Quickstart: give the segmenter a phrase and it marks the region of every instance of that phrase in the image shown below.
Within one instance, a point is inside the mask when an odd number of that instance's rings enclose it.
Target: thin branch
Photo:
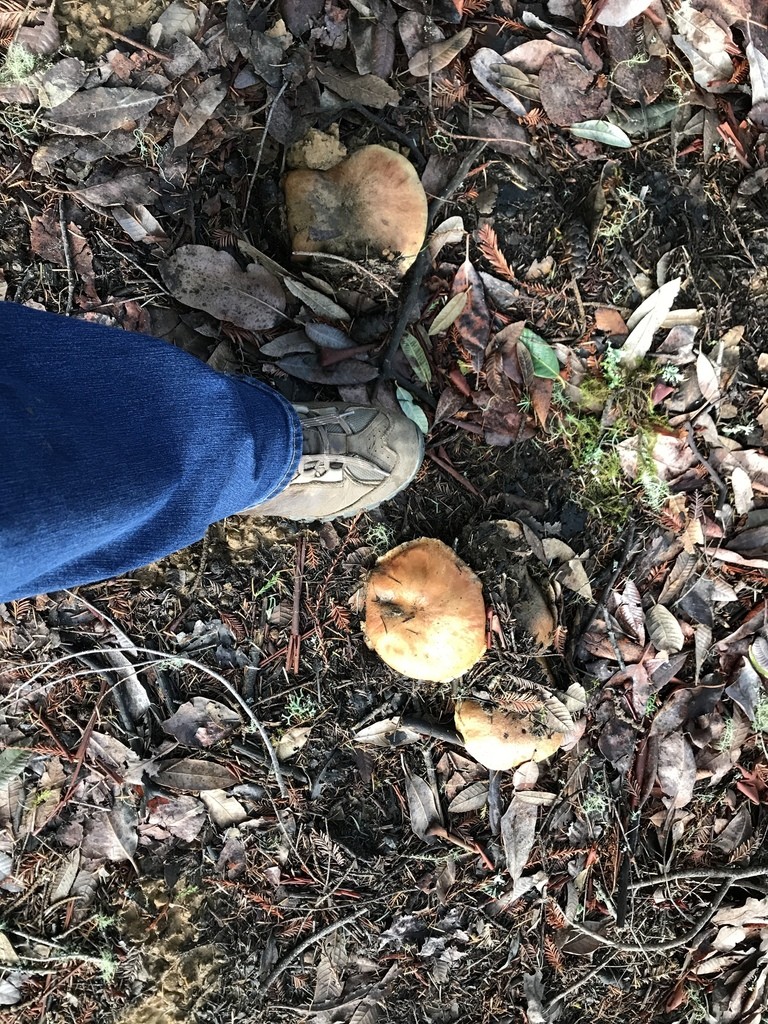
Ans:
[[[677,878],[688,878],[695,877],[724,879],[723,884],[710,904],[689,930],[682,935],[662,942],[638,943],[623,943],[599,934],[575,922],[569,922],[570,926],[581,933],[588,936],[598,943],[622,952],[639,953],[652,953],[665,952],[691,943],[708,925],[721,905],[734,882],[740,879],[766,874],[766,867],[737,869],[732,871],[712,872],[682,872],[677,875],[668,876],[633,884],[632,889],[661,883]]]
[[[315,944],[321,941],[339,929],[353,922],[368,913],[368,908],[364,907],[336,921],[310,936],[282,958],[259,988],[258,993],[263,996],[288,967],[308,949]]]
[[[697,460],[707,471],[719,491],[718,509],[722,509],[727,496],[727,486],[723,480],[710,463],[701,453],[697,446],[692,425],[690,421],[685,424],[687,444]]]
[[[630,891],[636,891],[643,888],[666,884],[673,881],[694,880],[728,881],[732,883],[744,879],[761,876],[768,874],[768,866],[764,865],[760,867],[755,866],[738,868],[689,869],[632,883],[629,887]]]
[[[145,270],[139,263],[124,252],[115,247],[102,233],[97,231],[96,234],[100,241],[116,254],[119,258],[124,260],[130,264],[152,283],[158,288],[160,294],[166,296],[170,295],[168,289],[159,281]]]
[[[328,260],[340,262],[355,270],[363,273],[367,275],[383,290],[387,292],[393,297],[397,298],[397,292],[383,279],[363,265],[343,256],[334,254],[317,252],[301,251],[295,251],[291,254],[295,257],[310,257],[316,261]]]
[[[140,42],[103,25],[99,25],[100,30],[109,36],[131,47],[142,51],[164,62],[169,62],[174,58],[169,54],[164,54]]]
[[[64,196],[59,196],[59,219],[63,251],[68,280],[68,285],[67,302],[65,315],[69,317],[73,309],[75,285],[75,279],[70,239],[66,222],[64,207]]]
[[[166,653],[157,650],[136,645],[135,650],[140,653],[149,655],[164,664],[173,663],[188,665],[199,670],[220,684],[232,697],[244,712],[260,736],[269,757],[281,796],[286,799],[289,795],[280,765],[269,737],[263,725],[252,709],[231,683],[223,675],[195,660],[178,654]],[[80,658],[84,655],[105,653],[103,647],[69,654],[48,663],[23,682],[25,689],[51,669],[62,663]],[[97,674],[93,671],[72,673],[72,678],[90,674]],[[54,686],[60,680],[54,680],[49,685]],[[5,698],[6,701],[12,698],[12,693]],[[104,675],[104,670],[100,670],[100,674]]]
[[[292,608],[291,633],[286,654],[286,671],[298,674],[300,665],[301,633],[301,602],[304,580],[304,567],[307,547],[306,534],[300,534],[296,541],[295,552],[294,585]]]
[[[262,136],[256,158],[255,167],[250,177],[246,195],[245,210],[247,211],[250,205],[251,195],[260,166],[264,148],[268,134],[269,129],[276,105],[282,97],[288,86],[289,82],[285,80],[271,103],[266,119]]]

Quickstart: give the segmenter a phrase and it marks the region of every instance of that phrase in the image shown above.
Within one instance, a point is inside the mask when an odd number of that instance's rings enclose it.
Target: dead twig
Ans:
[[[719,497],[717,506],[718,510],[722,509],[727,496],[727,487],[725,483],[706,458],[702,455],[697,446],[692,425],[690,421],[685,424],[687,443],[693,454],[699,463],[705,468],[718,489]]]
[[[152,283],[156,286],[161,294],[167,296],[170,294],[163,284],[145,270],[138,261],[135,260],[114,246],[102,233],[97,231],[96,234],[100,241],[119,257],[130,264]]]
[[[247,211],[250,205],[251,195],[260,166],[264,148],[268,135],[269,129],[276,105],[282,97],[288,86],[289,82],[285,80],[272,101],[267,114],[261,140],[257,154],[255,166],[249,180],[245,203],[245,210]]]
[[[570,926],[581,933],[588,936],[596,942],[621,952],[640,953],[652,953],[665,952],[691,943],[708,925],[720,907],[734,882],[744,878],[755,877],[766,874],[765,866],[758,868],[751,868],[706,872],[700,875],[696,872],[682,872],[675,876],[662,877],[631,886],[632,889],[653,884],[661,884],[675,877],[688,878],[693,877],[725,879],[714,898],[705,911],[685,933],[672,939],[661,942],[635,943],[624,943],[604,936],[574,922],[569,922]]]
[[[67,304],[66,306],[65,315],[69,316],[72,311],[74,300],[74,294],[76,285],[68,227],[66,221],[64,206],[64,196],[59,196],[59,219],[63,251],[68,280]]]
[[[444,472],[451,477],[473,496],[482,498],[481,492],[457,470],[452,465],[449,461],[443,447],[437,449],[441,454],[431,450],[426,451],[427,457],[432,461]]]
[[[131,48],[140,50],[164,62],[172,60],[171,55],[162,53],[150,47],[116,31],[106,26],[101,25],[100,30],[109,36],[131,47]]]
[[[385,280],[365,266],[346,257],[334,254],[303,251],[293,251],[293,257],[310,257],[316,261],[326,260],[339,262],[370,277],[383,291],[385,291],[395,298],[397,297],[397,293]]]
[[[304,580],[304,567],[307,547],[306,536],[302,534],[296,539],[293,602],[292,611],[291,632],[286,655],[286,671],[297,674],[299,670],[301,638],[301,598]]]
[[[321,941],[339,929],[351,923],[368,913],[368,908],[364,907],[334,922],[311,935],[282,958],[258,989],[258,995],[263,997],[270,988],[292,963],[300,957],[308,949],[313,945]]]
[[[629,887],[630,891],[636,891],[640,889],[669,883],[674,881],[693,880],[727,880],[732,883],[745,879],[762,876],[768,874],[768,866],[764,865],[760,867],[755,866],[738,868],[729,868],[695,869],[683,870],[666,875],[662,875],[633,883]]]
[[[162,652],[157,650],[136,645],[135,649],[138,653],[150,655],[153,659],[147,665],[153,665],[158,662],[175,666],[180,664],[190,666],[202,672],[221,685],[232,697],[248,718],[260,736],[269,757],[282,798],[288,799],[289,794],[277,756],[265,728],[250,706],[235,688],[224,676],[200,662],[182,655]],[[89,650],[70,653],[47,663],[22,683],[26,689],[48,671],[63,663],[78,659],[82,660],[83,655],[104,655],[103,647]],[[85,675],[104,674],[104,669],[94,670],[90,669],[84,672],[73,673],[70,678],[74,678]],[[57,684],[60,680],[56,679],[40,689],[40,693]],[[15,699],[12,691],[5,700]],[[113,686],[120,685],[118,680]]]

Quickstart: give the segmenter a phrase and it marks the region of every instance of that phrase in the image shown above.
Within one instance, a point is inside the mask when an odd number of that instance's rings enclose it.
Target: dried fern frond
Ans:
[[[558,625],[555,630],[553,640],[553,647],[557,654],[562,656],[563,655],[568,634],[567,628],[561,625]]]
[[[545,936],[543,942],[543,950],[545,959],[551,968],[558,974],[562,973],[563,969],[563,960],[561,952],[554,942],[550,937]]]
[[[436,105],[445,112],[455,105],[465,101],[469,89],[468,77],[469,73],[467,64],[458,57],[452,66],[435,81],[434,92]]]
[[[211,241],[220,248],[236,248],[238,237],[235,232],[226,228],[216,227],[211,230]]]
[[[517,280],[516,276],[506,260],[499,246],[496,231],[487,224],[483,224],[479,229],[477,235],[477,241],[478,247],[485,258],[492,266],[497,273],[511,281]]]
[[[491,20],[497,22],[504,30],[509,31],[528,32],[527,26],[523,22],[501,16],[494,16]]]
[[[504,709],[516,714],[525,715],[535,711],[541,706],[541,700],[535,696],[511,696],[499,699],[499,703]]]
[[[32,7],[23,0],[0,0],[0,46],[6,48],[12,42],[16,30],[23,25],[36,20],[40,12],[38,8]]]
[[[331,606],[330,617],[335,626],[343,632],[349,632],[351,617],[349,610],[333,602]]]
[[[538,107],[535,107],[525,115],[518,118],[518,122],[522,125],[529,127],[534,127],[547,124],[549,120],[544,110]]]

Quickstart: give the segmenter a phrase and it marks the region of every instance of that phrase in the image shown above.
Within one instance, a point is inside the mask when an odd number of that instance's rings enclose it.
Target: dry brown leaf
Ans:
[[[171,835],[186,842],[192,842],[199,834],[205,823],[205,810],[199,799],[187,794],[174,797],[157,796],[150,801],[150,812],[148,818],[148,825],[165,832],[165,836],[158,834],[157,839]],[[142,835],[152,834],[152,830],[142,826]]]
[[[400,98],[400,93],[377,75],[358,75],[339,68],[334,68],[329,64],[317,64],[314,69],[318,79],[344,99],[353,101],[375,109],[381,109],[390,105],[398,105]]]
[[[293,726],[285,731],[274,746],[275,752],[279,760],[285,760],[293,756],[301,750],[306,744],[309,738],[312,728],[311,726]]]
[[[425,48],[418,51],[409,61],[408,70],[415,77],[424,77],[437,72],[448,66],[469,43],[472,37],[473,32],[472,28],[466,28],[446,40],[433,42]]]
[[[200,83],[197,87],[183,102],[173,128],[173,143],[175,148],[185,145],[193,139],[219,107],[227,95],[228,87],[222,75],[213,75]]]
[[[98,812],[86,821],[84,838],[80,848],[83,856],[92,860],[128,861],[132,863],[138,845],[137,818],[136,807],[126,799],[118,799],[110,812]]]
[[[704,541],[703,531],[701,521],[697,519],[690,519],[687,523],[681,535],[681,538],[685,551],[689,553],[694,553],[697,546],[703,545]]]
[[[739,906],[721,908],[712,918],[711,923],[717,925],[744,926],[768,927],[768,896],[761,899],[750,897]]]
[[[482,367],[490,334],[490,315],[486,304],[482,282],[477,271],[468,259],[457,270],[452,286],[452,296],[467,294],[467,301],[454,323],[462,344],[469,354],[474,370],[479,371]]]
[[[448,806],[449,813],[459,814],[481,809],[487,803],[489,784],[485,781],[479,781],[469,785],[455,796]]]
[[[195,697],[180,706],[172,717],[161,723],[164,731],[175,738],[179,742],[188,746],[204,749],[224,739],[240,728],[242,724],[240,716],[228,707],[214,700],[204,697]]]
[[[682,278],[675,278],[654,291],[635,311],[626,323],[630,332],[620,349],[619,362],[627,370],[635,369],[651,347],[655,333],[660,327],[675,301],[682,284]]]
[[[693,790],[696,780],[696,766],[693,748],[680,731],[670,733],[661,740],[659,747],[659,757],[657,769],[659,784],[669,807],[680,808],[688,806],[693,796]]]
[[[228,828],[233,825],[239,824],[248,819],[248,813],[239,800],[220,789],[211,789],[200,792],[200,799],[207,810],[212,822],[219,828]]]
[[[646,619],[649,636],[657,650],[670,654],[680,652],[684,644],[684,640],[682,630],[675,616],[663,605],[657,604],[648,611]]]
[[[277,361],[276,365],[286,373],[300,380],[331,386],[339,386],[363,384],[376,378],[379,374],[379,369],[374,364],[353,358],[346,359],[326,367],[321,365],[317,354],[308,354],[304,355],[293,355]]]
[[[625,583],[621,601],[616,610],[616,617],[628,635],[640,644],[644,644],[645,636],[645,614],[643,610],[641,597],[637,586],[631,579],[627,579]]]
[[[608,26],[624,26],[637,17],[649,6],[649,0],[606,0],[600,6],[595,18],[596,23]]]
[[[706,91],[720,93],[728,91],[731,87],[729,83],[733,68],[729,53],[734,44],[730,33],[706,11],[701,11],[694,8],[689,0],[683,0],[672,16],[679,32],[671,38],[690,61],[695,82]]]
[[[431,788],[425,780],[417,776],[406,776],[405,783],[410,816],[411,829],[417,837],[430,843],[434,843],[434,838],[427,835],[427,831],[431,826],[440,824],[440,814]]]
[[[196,309],[202,309],[218,319],[230,322],[247,330],[260,331],[274,327],[284,319],[285,294],[279,281],[271,274],[257,264],[252,264],[244,271],[229,253],[201,245],[180,246],[173,255],[159,265],[160,274],[170,293],[179,301]]]
[[[42,75],[38,88],[38,95],[41,108],[51,108],[57,106],[74,96],[86,81],[87,73],[81,61],[75,58],[66,58],[55,64]]]
[[[514,795],[507,810],[501,819],[501,837],[504,849],[508,871],[513,881],[517,882],[521,877],[534,845],[536,837],[536,825],[538,810],[536,804],[521,799],[519,795]]]
[[[446,245],[455,244],[462,241],[466,234],[462,216],[454,216],[447,219],[437,226],[429,237],[428,246],[430,255],[433,265],[442,248]]]
[[[751,481],[748,473],[740,466],[735,466],[732,471],[731,476],[731,484],[734,494],[734,506],[738,515],[746,515],[754,506],[754,493]]]
[[[576,52],[572,51],[568,53],[553,53],[544,61],[539,74],[539,84],[541,104],[547,115],[554,124],[566,126],[596,119],[603,121],[612,108],[604,79],[581,63]]]
[[[518,116],[524,116],[527,112],[526,107],[514,93],[500,84],[497,72],[493,69],[504,60],[494,49],[480,47],[471,58],[471,64],[473,73],[484,89],[510,111]]]
[[[102,135],[125,126],[132,126],[154,109],[163,97],[145,90],[128,87],[110,88],[99,86],[93,89],[80,92],[48,111],[47,118],[59,133],[70,135]]]
[[[697,379],[700,391],[705,400],[712,403],[716,403],[721,398],[721,393],[718,373],[715,367],[703,352],[699,352],[696,363],[696,367]]]
[[[419,733],[413,730],[403,727],[399,716],[382,720],[367,727],[361,729],[354,733],[353,738],[355,742],[378,747],[388,747],[404,745],[419,741],[421,737]]]
[[[43,56],[53,54],[59,49],[61,41],[58,23],[53,11],[48,11],[40,17],[39,10],[35,15],[41,19],[34,25],[24,25],[18,29],[15,39],[15,43],[31,53]]]
[[[224,766],[214,761],[190,758],[160,761],[153,777],[155,782],[159,785],[172,790],[194,792],[217,789],[226,789],[236,784],[238,780],[234,773]]]

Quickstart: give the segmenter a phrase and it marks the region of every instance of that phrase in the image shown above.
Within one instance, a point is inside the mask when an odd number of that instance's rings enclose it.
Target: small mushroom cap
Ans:
[[[443,683],[455,678],[473,666],[486,652],[485,625],[485,605],[480,581],[468,566],[446,545],[436,539],[422,538],[398,546],[380,558],[369,575],[367,587],[365,634],[368,643],[388,665],[407,677]]]
[[[489,709],[475,700],[464,700],[458,704],[455,713],[455,724],[463,738],[467,751],[480,763],[492,770],[508,770],[528,761],[542,761],[554,754],[563,742],[564,734],[558,732],[547,735],[538,735],[531,715],[515,715],[501,709]]]
[[[298,170],[287,173],[283,182],[289,231],[294,252],[325,253],[344,256],[351,260],[361,260],[371,256],[393,259],[398,256],[396,267],[402,275],[413,263],[424,241],[427,225],[427,198],[416,171],[406,158],[382,146],[371,145],[362,148],[327,171]]]

